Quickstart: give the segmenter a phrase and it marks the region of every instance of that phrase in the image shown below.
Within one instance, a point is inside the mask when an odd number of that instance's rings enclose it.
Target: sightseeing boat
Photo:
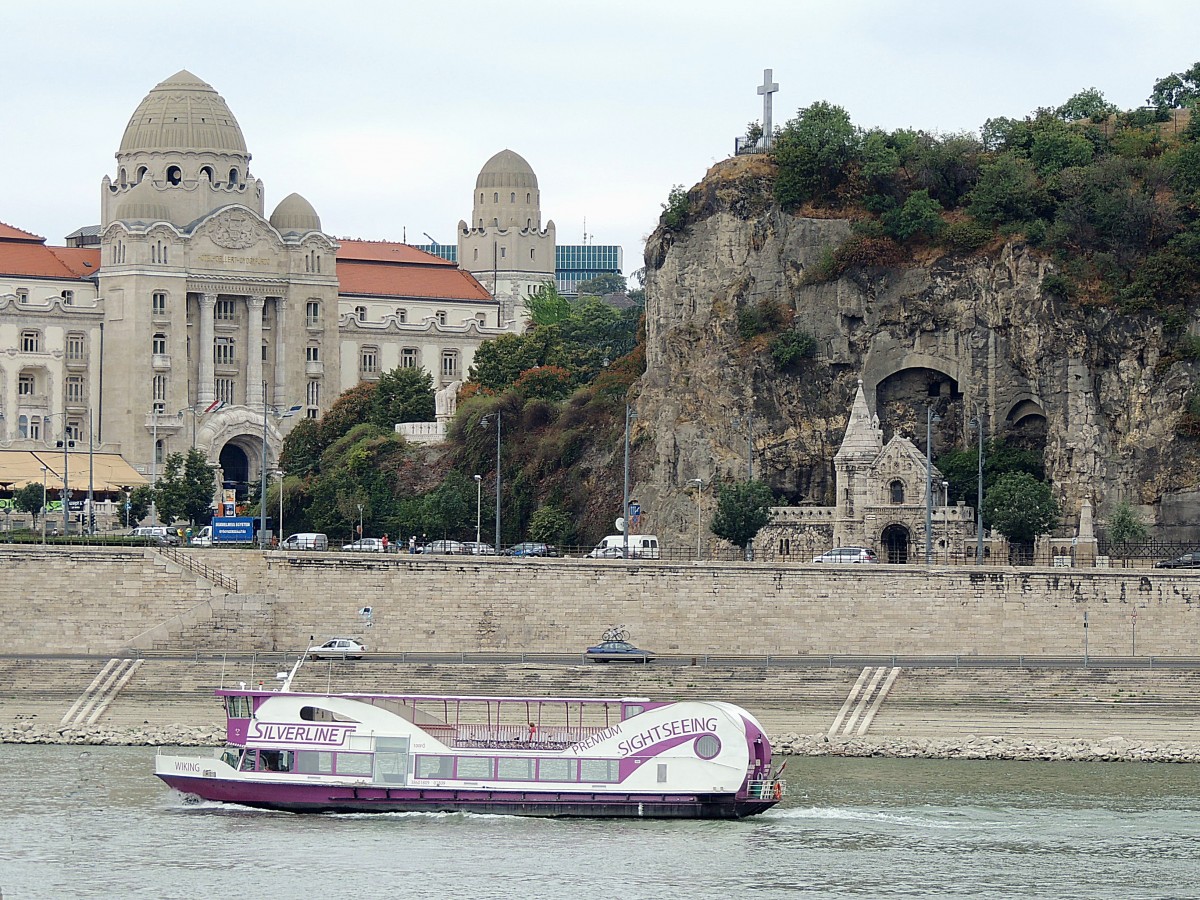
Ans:
[[[771,745],[754,716],[730,702],[657,702],[636,698],[595,699],[292,693],[289,677],[279,690],[220,689],[227,716],[227,743],[208,757],[158,753],[154,773],[172,788],[203,799],[292,812],[457,811],[522,815],[687,818],[739,818],[764,812],[782,799],[786,784],[772,770]]]

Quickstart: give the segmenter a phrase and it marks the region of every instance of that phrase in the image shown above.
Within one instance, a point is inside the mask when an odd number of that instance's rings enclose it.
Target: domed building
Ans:
[[[556,269],[556,240],[553,220],[541,227],[540,194],[536,175],[526,160],[512,150],[504,149],[486,161],[476,180],[471,223],[459,220],[457,261],[472,274],[498,299],[502,320],[523,323],[526,316],[525,299],[546,283],[554,284]]]
[[[231,491],[240,499],[276,464],[285,434],[302,417],[318,418],[342,391],[397,367],[425,368],[439,389],[463,379],[481,342],[520,326],[476,279],[453,262],[403,244],[338,240],[325,233],[315,207],[299,193],[289,193],[267,217],[264,184],[251,174],[248,142],[228,105],[213,87],[184,69],[152,88],[130,117],[116,153],[116,172],[101,181],[100,226],[79,229],[74,247],[47,247],[43,239],[0,223],[0,341],[18,351],[0,359],[0,442],[24,454],[19,474],[0,456],[0,481],[15,487],[46,475],[49,489],[68,479],[73,498],[80,486],[109,490],[78,478],[87,468],[48,450],[63,438],[124,459],[123,487],[140,477],[154,481],[170,455],[195,447],[220,469],[220,501]],[[486,173],[491,220],[505,223],[486,232],[500,241],[521,233],[525,244],[504,243],[502,259],[524,252],[553,277],[553,228],[539,232],[536,179],[520,156],[499,153]]]

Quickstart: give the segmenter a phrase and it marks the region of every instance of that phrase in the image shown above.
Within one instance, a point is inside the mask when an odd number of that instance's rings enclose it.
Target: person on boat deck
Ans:
[[[535,740],[537,730],[536,726],[533,722],[529,722],[528,726],[529,730],[529,735],[528,740],[531,742]]]

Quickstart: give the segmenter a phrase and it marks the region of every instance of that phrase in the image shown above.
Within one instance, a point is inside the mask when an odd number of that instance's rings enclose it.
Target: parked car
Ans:
[[[175,530],[166,526],[140,526],[133,529],[130,533],[130,537],[142,538],[162,546],[174,546],[180,543],[178,535]]]
[[[333,638],[321,645],[308,648],[308,656],[313,660],[326,659],[361,659],[368,648],[356,639],[342,638]]]
[[[1160,561],[1155,564],[1155,567],[1168,568],[1187,568],[1200,567],[1200,552],[1191,552],[1172,559]]]
[[[813,563],[832,563],[837,564],[860,563],[877,563],[878,559],[874,551],[867,548],[849,547],[835,549],[813,558]]]
[[[344,551],[355,552],[374,552],[379,553],[386,552],[381,539],[377,538],[362,538],[351,543],[342,545],[341,549]]]
[[[494,555],[495,551],[491,544],[484,542],[464,542],[462,545],[462,552],[471,555]]]
[[[455,540],[437,540],[425,545],[422,552],[426,554],[463,554],[467,552],[463,543]]]
[[[524,542],[511,546],[503,551],[504,555],[519,557],[556,557],[560,556],[558,549],[552,545],[539,542]]]
[[[279,546],[279,550],[303,550],[324,551],[328,549],[328,537],[322,533],[298,533],[289,536],[282,541]]]
[[[602,641],[599,645],[586,648],[585,657],[590,660],[599,663],[618,662],[634,662],[647,663],[656,657],[650,651],[639,649],[628,641],[617,641]]]

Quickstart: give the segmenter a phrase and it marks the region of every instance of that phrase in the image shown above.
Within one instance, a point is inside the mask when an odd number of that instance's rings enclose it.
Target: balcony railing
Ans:
[[[165,371],[171,369],[171,358],[169,354],[156,353],[152,355],[152,367],[158,371]]]

